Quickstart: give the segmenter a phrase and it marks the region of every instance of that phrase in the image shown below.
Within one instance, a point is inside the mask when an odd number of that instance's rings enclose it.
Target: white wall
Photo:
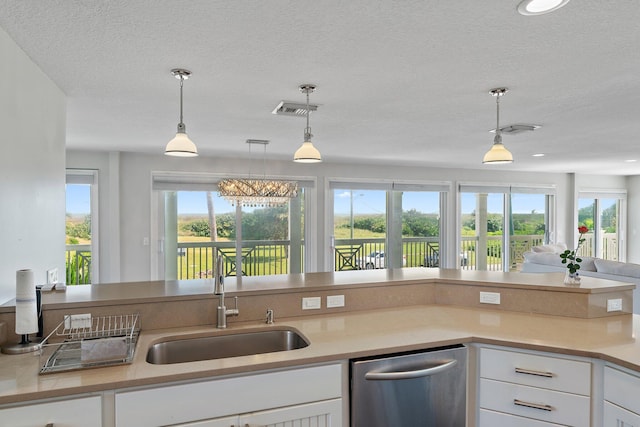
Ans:
[[[47,269],[58,267],[60,277],[64,277],[65,201],[65,141],[66,111],[64,94],[24,53],[9,37],[4,31],[0,28],[0,124],[3,152],[0,158],[0,229],[2,240],[0,247],[0,304],[15,297],[15,273],[17,269],[29,268],[34,270],[36,282],[44,283]]]
[[[193,159],[173,158],[161,155],[163,145],[159,143],[158,155],[123,153],[119,154],[120,256],[120,281],[142,281],[151,279],[153,241],[149,246],[144,244],[146,238],[153,236],[150,219],[156,206],[152,203],[151,180],[152,171],[169,171],[202,172],[226,174],[247,174],[250,165],[244,159],[198,157]],[[316,177],[318,184],[316,193],[318,210],[317,233],[307,241],[316,243],[318,255],[317,265],[319,270],[324,269],[326,257],[323,250],[328,246],[329,234],[325,229],[324,213],[325,183],[328,178],[350,178],[419,181],[451,181],[454,187],[460,182],[471,183],[556,184],[558,200],[566,200],[573,196],[574,190],[570,176],[566,174],[553,174],[502,172],[497,168],[482,170],[448,169],[371,165],[357,165],[337,163],[325,163],[313,165],[296,164],[290,161],[267,161],[266,174],[274,176]],[[100,183],[106,178],[110,168],[103,166],[105,153],[81,152],[70,151],[67,155],[69,166],[81,168],[100,168]],[[572,212],[564,205],[557,206],[558,240],[566,235],[567,228],[572,226]],[[449,234],[455,238],[456,224],[451,220]],[[109,207],[101,206],[100,218],[107,216]],[[112,233],[102,238],[115,239]],[[102,201],[105,189],[101,187],[100,192]],[[455,216],[455,201],[453,201],[453,212]],[[107,190],[113,192],[115,188]],[[112,193],[110,199],[115,197]]]

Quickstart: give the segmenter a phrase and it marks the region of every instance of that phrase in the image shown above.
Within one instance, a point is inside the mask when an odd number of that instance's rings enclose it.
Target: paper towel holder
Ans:
[[[35,338],[30,339],[29,334],[25,334],[21,335],[21,341],[18,343],[5,345],[1,349],[2,353],[10,355],[22,354],[37,351],[41,348],[43,336],[43,327],[42,304],[41,290],[42,286],[38,285],[36,288],[36,298],[38,321],[38,331]]]

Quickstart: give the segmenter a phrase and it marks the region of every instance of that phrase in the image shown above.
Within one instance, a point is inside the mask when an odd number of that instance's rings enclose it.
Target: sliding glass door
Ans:
[[[578,226],[583,225],[589,227],[589,232],[584,235],[585,241],[581,247],[581,255],[595,257],[610,260],[624,260],[624,247],[621,243],[625,221],[624,210],[627,195],[623,193],[592,193],[580,192],[578,202]]]
[[[461,268],[466,269],[497,271],[518,271],[523,260],[523,253],[535,246],[548,243],[553,226],[552,206],[554,201],[552,189],[543,188],[460,185],[460,250]]]

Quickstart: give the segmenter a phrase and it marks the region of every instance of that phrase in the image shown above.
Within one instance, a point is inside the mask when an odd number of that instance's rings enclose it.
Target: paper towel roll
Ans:
[[[29,269],[16,271],[16,307],[15,332],[19,335],[23,335],[38,332],[38,321],[36,297],[36,292],[33,271]]]

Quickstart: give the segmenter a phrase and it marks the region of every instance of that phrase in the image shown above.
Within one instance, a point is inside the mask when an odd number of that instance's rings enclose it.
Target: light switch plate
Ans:
[[[345,305],[345,296],[343,295],[332,295],[326,297],[327,301],[327,308],[344,307]]]
[[[84,314],[66,315],[64,319],[65,321],[65,329],[90,329],[92,325],[91,314],[89,313]]]
[[[480,292],[480,303],[490,304],[494,304],[499,305],[500,303],[500,293],[496,292]]]
[[[321,297],[305,297],[307,298],[302,298],[302,310],[316,309],[320,309],[321,307]]]
[[[608,299],[607,302],[607,312],[620,311],[622,311],[622,299]]]

